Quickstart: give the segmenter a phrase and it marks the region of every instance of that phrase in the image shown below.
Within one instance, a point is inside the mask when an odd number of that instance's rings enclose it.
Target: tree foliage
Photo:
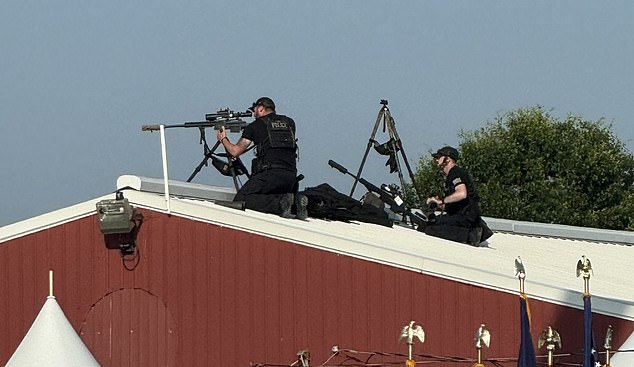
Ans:
[[[461,157],[459,164],[469,170],[475,181],[480,195],[483,215],[497,218],[602,228],[634,230],[634,158],[612,132],[611,126],[603,120],[589,121],[571,115],[563,119],[555,119],[541,107],[535,106],[506,113],[497,117],[480,130],[460,133],[461,142],[459,146]],[[417,187],[427,196],[442,193],[442,178],[429,156],[421,158],[415,175]],[[408,199],[416,200],[409,192]]]

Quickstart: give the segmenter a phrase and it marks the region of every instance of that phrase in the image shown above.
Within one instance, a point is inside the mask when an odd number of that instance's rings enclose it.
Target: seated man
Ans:
[[[252,166],[251,177],[240,189],[235,196],[234,201],[244,201],[246,208],[267,213],[277,214],[286,217],[291,217],[291,209],[295,201],[293,194],[297,192],[297,172],[296,168],[297,150],[295,135],[296,128],[294,120],[286,116],[276,114],[274,101],[267,97],[261,97],[253,104],[252,108],[255,120],[244,128],[241,138],[234,145],[230,142],[223,128],[217,132],[217,140],[221,142],[228,154],[237,157],[247,151],[251,143],[255,144],[256,151]],[[306,219],[306,212],[305,208],[307,200],[304,196],[297,201],[302,204],[297,209],[297,218]]]
[[[479,198],[473,180],[467,171],[456,164],[460,153],[453,147],[447,146],[440,149],[432,155],[438,167],[445,177],[445,193],[442,199],[437,196],[427,198],[426,203],[430,205],[436,205],[446,213],[434,220],[430,220],[427,224],[417,228],[430,235],[477,246],[480,242],[489,237],[492,233],[482,220],[479,204]]]

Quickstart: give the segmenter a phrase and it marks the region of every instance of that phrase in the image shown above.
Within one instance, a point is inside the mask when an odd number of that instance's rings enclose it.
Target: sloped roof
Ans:
[[[177,189],[170,192],[181,197],[172,197],[170,201],[170,214],[263,235],[414,271],[511,293],[517,293],[518,281],[514,274],[514,260],[520,255],[526,268],[526,292],[530,297],[581,309],[581,292],[584,280],[575,277],[575,265],[582,255],[586,255],[592,262],[594,270],[590,289],[593,296],[593,311],[634,321],[634,285],[630,276],[630,259],[634,258],[634,234],[630,232],[597,230],[585,228],[527,223],[493,219],[486,219],[496,233],[489,239],[487,247],[473,247],[429,236],[406,227],[396,226],[391,228],[365,223],[349,223],[311,219],[307,221],[292,220],[248,210],[240,211],[214,204],[210,201],[189,197],[186,183],[170,184]],[[96,201],[111,199],[114,195],[107,195],[83,203],[0,228],[0,243],[30,233],[94,214]],[[128,190],[124,193],[133,206],[166,212],[166,202],[162,193]],[[131,176],[122,176],[118,184],[125,186]],[[224,200],[227,194],[226,190],[220,190],[218,196]],[[195,184],[196,191],[205,185]],[[140,179],[138,189],[142,189]]]
[[[159,212],[168,212],[172,215],[288,241],[297,244],[353,257],[511,294],[518,294],[519,282],[514,273],[514,261],[520,255],[526,268],[526,293],[531,298],[579,309],[583,308],[582,298],[583,280],[575,276],[576,262],[585,254],[592,262],[594,271],[589,286],[593,297],[593,312],[634,321],[634,286],[630,274],[630,259],[634,258],[634,232],[615,231],[484,218],[496,233],[489,239],[486,247],[474,247],[429,236],[406,227],[398,226],[391,228],[366,223],[327,221],[310,218],[306,221],[294,220],[248,210],[241,211],[214,204],[212,200],[226,200],[232,196],[232,189],[170,181],[170,201],[168,206],[162,191],[162,180],[123,175],[117,182],[117,189],[124,189],[124,194],[133,206]],[[114,199],[113,193],[0,228],[0,243],[95,214],[95,204],[104,199]],[[629,358],[632,353],[621,353],[621,358]]]
[[[69,367],[78,366],[87,367],[100,365],[93,356],[77,334],[61,309],[54,296],[48,296],[43,306],[31,327],[6,365],[10,367],[38,366],[57,367]]]
[[[474,247],[429,236],[406,227],[398,226],[391,228],[366,223],[326,221],[310,218],[306,221],[294,220],[248,210],[241,211],[214,204],[212,195],[204,199],[192,197],[190,188],[204,189],[205,185],[170,182],[170,193],[179,196],[170,198],[170,214],[284,240],[307,246],[401,268],[510,293],[517,293],[520,284],[514,273],[514,260],[520,256],[526,268],[526,292],[529,297],[581,309],[582,301],[583,280],[575,276],[576,264],[583,254],[592,261],[594,272],[590,281],[590,290],[593,297],[593,312],[604,314],[634,321],[634,284],[631,280],[630,263],[634,255],[634,233],[622,231],[611,231],[565,226],[550,225],[485,218],[495,233],[488,241],[488,247]],[[115,198],[110,194],[83,203],[0,228],[0,243],[34,232],[87,216],[95,214],[95,205],[99,200]],[[167,210],[166,200],[160,191],[160,180],[122,176],[118,183],[133,206],[163,212]],[[226,199],[227,189],[209,188],[222,200]]]

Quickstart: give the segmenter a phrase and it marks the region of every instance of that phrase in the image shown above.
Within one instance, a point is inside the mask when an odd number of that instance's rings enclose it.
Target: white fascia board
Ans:
[[[15,223],[0,227],[0,244],[22,236],[41,231],[92,215],[96,213],[96,202],[106,199],[113,199],[115,195],[111,194],[84,202],[37,216]]]

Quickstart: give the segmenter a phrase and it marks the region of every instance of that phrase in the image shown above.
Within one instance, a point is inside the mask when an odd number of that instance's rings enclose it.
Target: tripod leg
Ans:
[[[412,180],[412,185],[417,194],[422,205],[423,202],[424,204],[424,199],[422,196],[422,194],[418,188],[416,184],[415,177],[407,159],[405,152],[402,147],[402,144],[400,140],[398,140],[398,144],[400,147],[403,158],[404,161],[410,177],[411,182]]]
[[[212,149],[209,149],[205,139],[201,138],[204,143],[204,157],[203,159],[194,170],[187,180],[185,181],[187,182],[191,182],[195,176],[199,173],[203,166],[207,166],[208,165],[208,161],[211,157],[215,150],[216,150],[220,143],[219,141],[216,142]]]
[[[203,166],[207,166],[207,162],[211,155],[209,154],[210,155],[205,155],[205,157],[203,159],[188,178],[186,181],[187,182],[191,182],[195,176],[199,173]]]
[[[421,192],[417,187],[414,175],[408,160],[400,138],[396,129],[395,123],[391,116],[389,116],[388,127],[391,135],[393,135],[397,150],[396,152],[400,151],[404,162],[406,166],[412,185],[421,204],[425,202]],[[404,187],[402,180],[402,172],[399,163],[399,176]]]
[[[389,143],[390,141],[390,149],[394,154],[394,158],[401,187],[404,188],[405,184],[400,161],[398,155],[399,149],[403,153],[402,148],[398,143],[397,139],[398,139],[395,129],[394,121],[392,119],[389,115],[385,118],[388,120],[387,127],[388,125],[388,131],[390,138]]]
[[[370,149],[372,147],[375,137],[377,131],[381,121],[385,114],[387,107],[383,106],[379,112],[372,132],[370,137],[363,157],[357,173],[349,196],[352,197],[359,180],[358,178],[360,177]]]
[[[232,165],[231,170],[231,172],[234,185],[235,189],[236,187],[236,192],[239,191],[240,187],[238,182],[238,178],[235,171],[235,169]]]

